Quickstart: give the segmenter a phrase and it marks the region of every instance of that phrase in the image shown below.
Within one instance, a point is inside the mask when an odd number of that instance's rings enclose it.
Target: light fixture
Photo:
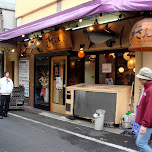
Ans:
[[[92,26],[94,24],[87,24],[87,25],[76,27],[71,30],[76,30],[88,27]],[[112,22],[118,21],[118,19],[111,19],[113,20],[102,21],[104,22],[99,22],[99,24],[111,23]]]
[[[78,53],[78,57],[83,58],[85,55],[84,51],[79,51]]]
[[[124,72],[124,68],[122,67],[120,67],[119,70],[120,73],[123,73]]]
[[[28,39],[24,39],[25,42],[30,40]]]
[[[81,17],[79,20],[79,22],[82,22],[83,21]]]
[[[90,26],[89,29],[89,31],[93,31],[94,27],[93,29],[93,26]]]
[[[84,44],[80,44],[80,51],[83,51],[84,49],[85,44],[84,46]]]
[[[22,57],[25,55],[21,54]]]
[[[98,23],[98,19],[95,19],[94,24],[95,25],[99,24]]]
[[[128,69],[134,69],[135,65],[134,59],[132,58],[130,58],[127,63]]]
[[[133,72],[135,72],[135,68],[134,67]]]
[[[22,35],[23,39],[25,36],[26,35]]]
[[[14,53],[15,51],[15,49],[12,49],[11,52]]]
[[[100,18],[102,18],[103,17],[101,12],[100,14]]]
[[[119,17],[120,20],[122,18],[122,14],[120,14]]]
[[[130,56],[128,56],[129,52],[125,52],[123,56],[124,59],[128,61],[130,58]]]
[[[111,53],[108,55],[113,57],[114,60],[115,58],[115,53]]]

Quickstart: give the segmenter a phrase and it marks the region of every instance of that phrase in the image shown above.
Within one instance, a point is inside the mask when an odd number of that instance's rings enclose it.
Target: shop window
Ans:
[[[129,85],[131,86],[134,81],[135,75],[135,54],[132,52],[126,52],[122,53],[112,53],[100,54],[99,57],[99,83],[102,84],[109,84],[114,85],[112,84],[119,85]],[[127,53],[127,58],[124,58],[124,53]]]
[[[85,83],[88,84],[95,84],[95,67],[96,55],[86,55],[85,58]]]
[[[47,106],[49,106],[49,57],[40,57],[35,59],[35,102],[36,106],[37,104]]]
[[[84,64],[83,59],[80,58],[76,56],[74,57],[71,56],[69,59],[69,63],[71,63],[67,66],[69,66],[68,69],[68,86],[74,85],[76,84],[83,83],[84,81],[84,71],[83,73],[84,69]]]
[[[119,85],[129,85],[131,86],[134,81],[135,75],[135,63],[133,63],[135,59],[134,53],[128,53],[128,57],[127,55],[128,59],[126,61],[124,58],[124,53],[118,53],[117,56],[117,76],[116,83]],[[130,66],[129,66],[128,62],[131,62],[128,60],[132,60]],[[121,70],[122,68],[122,72]]]
[[[99,83],[102,84],[109,84],[113,85],[115,82],[115,61],[116,57],[114,53],[109,53],[111,54],[107,53],[109,54],[100,54],[99,57]]]

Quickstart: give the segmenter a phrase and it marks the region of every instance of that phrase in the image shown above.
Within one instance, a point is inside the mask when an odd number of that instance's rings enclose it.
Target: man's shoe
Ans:
[[[0,116],[0,119],[3,119],[3,116]]]

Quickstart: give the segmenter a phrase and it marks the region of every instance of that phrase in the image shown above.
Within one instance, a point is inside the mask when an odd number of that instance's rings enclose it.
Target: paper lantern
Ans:
[[[128,56],[129,52],[125,52],[123,56],[124,59],[128,61],[130,58],[130,56]]]
[[[78,57],[83,58],[85,55],[84,51],[79,51],[78,53]]]
[[[134,25],[131,31],[129,38],[129,50],[134,51],[141,51],[145,52],[147,51],[152,52],[152,45],[151,41],[152,35],[152,19],[151,17],[147,17],[147,18],[142,19],[134,24]]]
[[[114,60],[115,58],[115,53],[111,53],[108,55],[113,57]]]
[[[130,58],[128,62],[127,63],[128,69],[134,69],[135,65],[134,58]]]
[[[120,67],[119,70],[120,73],[123,73],[124,72],[124,68],[122,67]]]

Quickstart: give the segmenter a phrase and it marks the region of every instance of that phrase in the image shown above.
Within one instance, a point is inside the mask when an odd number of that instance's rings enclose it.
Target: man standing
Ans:
[[[11,79],[9,77],[9,73],[10,75],[9,71],[5,71],[4,73],[4,77],[0,79],[0,91],[1,97],[0,112],[0,119],[3,119],[3,115],[5,117],[7,117],[7,114],[9,109],[10,97],[12,97],[13,83]],[[5,104],[5,108],[3,110],[3,108]]]
[[[151,69],[145,67],[140,70],[138,75],[135,77],[138,77],[142,85],[144,85],[144,90],[142,95],[140,99],[139,105],[137,110],[136,121],[140,126],[140,130],[136,141],[136,144],[139,148],[141,152],[152,152],[152,148],[148,145],[148,142],[152,133],[152,73]]]

